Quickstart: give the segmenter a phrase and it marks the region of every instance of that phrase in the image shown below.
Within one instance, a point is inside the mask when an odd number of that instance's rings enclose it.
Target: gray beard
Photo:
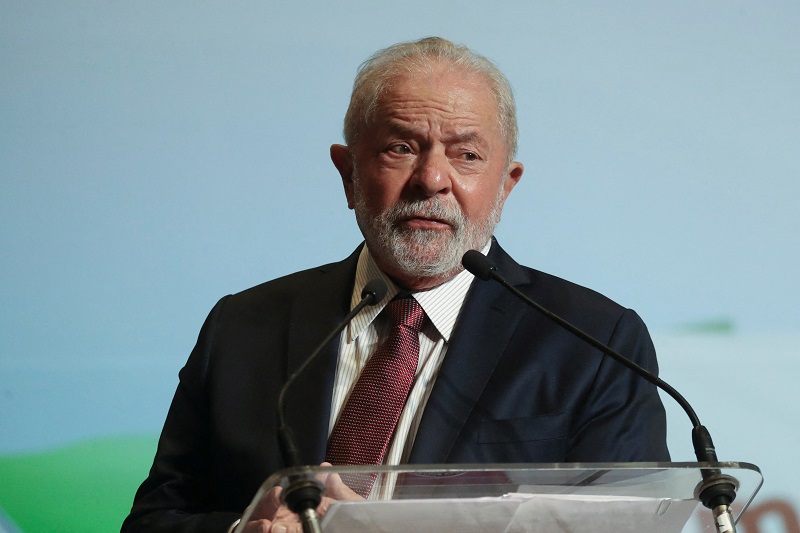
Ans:
[[[453,201],[448,203],[437,197],[409,202],[400,202],[382,213],[374,214],[370,212],[356,182],[355,201],[356,218],[372,254],[389,259],[404,276],[419,278],[454,276],[462,270],[461,261],[465,252],[471,249],[481,250],[489,240],[500,218],[502,209],[503,191],[501,187],[492,210],[485,221],[468,222],[458,204]],[[413,216],[424,216],[446,221],[451,227],[451,231],[419,230],[398,227],[397,221]]]

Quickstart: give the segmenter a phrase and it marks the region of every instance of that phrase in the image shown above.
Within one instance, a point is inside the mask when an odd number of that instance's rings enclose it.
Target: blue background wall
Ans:
[[[219,297],[286,273],[344,257],[361,240],[327,151],[330,144],[341,141],[341,123],[357,65],[375,50],[395,42],[435,34],[465,44],[495,60],[511,80],[517,94],[525,175],[509,200],[497,237],[519,261],[594,288],[641,313],[654,333],[665,379],[687,394],[715,436],[722,459],[757,462],[768,479],[761,499],[795,503],[799,497],[782,452],[800,448],[800,394],[796,385],[800,334],[800,217],[796,203],[800,193],[800,9],[798,2],[503,2],[490,9],[485,2],[154,2],[0,2],[0,296],[0,454],[10,461],[106,439],[157,435],[182,366],[206,313]],[[688,421],[671,411],[670,440],[675,460],[691,460]]]

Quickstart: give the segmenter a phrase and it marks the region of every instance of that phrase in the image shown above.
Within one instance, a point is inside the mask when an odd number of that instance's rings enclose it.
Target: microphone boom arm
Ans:
[[[558,325],[655,385],[664,391],[680,405],[689,417],[693,425],[692,438],[695,455],[699,463],[718,463],[714,445],[709,432],[701,423],[694,410],[686,399],[671,386],[657,376],[559,316],[540,305],[508,282],[497,270],[491,260],[476,250],[469,250],[464,255],[462,261],[464,268],[483,281],[494,280],[530,306]],[[735,524],[729,507],[735,498],[737,485],[735,478],[721,473],[718,468],[702,468],[701,473],[703,478],[696,488],[696,497],[708,508],[712,510],[718,533],[736,533]]]

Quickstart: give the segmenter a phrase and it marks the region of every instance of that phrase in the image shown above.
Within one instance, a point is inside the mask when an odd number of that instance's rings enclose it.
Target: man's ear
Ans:
[[[521,178],[524,171],[524,167],[522,163],[514,161],[509,164],[506,174],[504,183],[505,197],[507,198],[511,191]]]
[[[347,146],[337,144],[333,144],[330,148],[330,156],[333,163],[341,177],[347,201],[348,208],[353,210],[355,203],[354,204],[353,182],[353,154]]]

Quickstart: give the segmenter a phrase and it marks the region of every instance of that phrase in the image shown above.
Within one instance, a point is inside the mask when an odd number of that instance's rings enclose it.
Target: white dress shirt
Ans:
[[[474,276],[466,271],[462,271],[452,279],[432,289],[412,294],[424,310],[427,317],[420,333],[420,354],[415,377],[408,399],[398,421],[392,441],[384,458],[384,464],[395,465],[407,462],[424,408],[434,383],[464,301]],[[351,302],[351,310],[361,301],[361,292],[368,281],[381,278],[387,284],[388,292],[382,301],[361,311],[341,334],[339,356],[335,378],[328,435],[332,431],[340,412],[368,359],[388,334],[387,318],[379,313],[400,292],[400,288],[378,268],[365,245],[358,260]],[[393,489],[393,484],[376,482],[371,497],[387,497]],[[484,248],[483,252],[487,254],[491,241]]]

